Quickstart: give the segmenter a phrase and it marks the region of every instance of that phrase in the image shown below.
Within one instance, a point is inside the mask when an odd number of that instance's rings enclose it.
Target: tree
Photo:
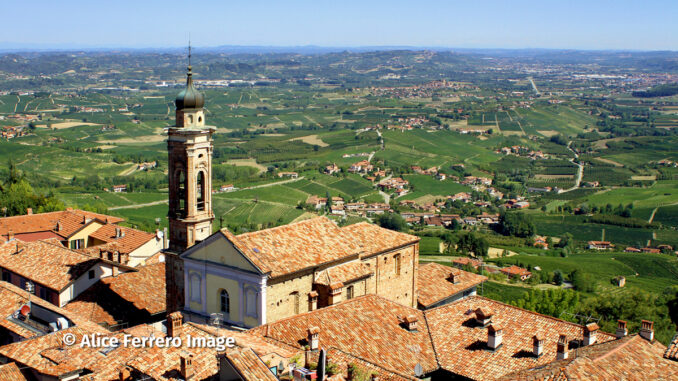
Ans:
[[[561,270],[555,270],[554,273],[553,278],[553,282],[557,285],[559,286],[563,284],[564,280],[564,276]]]
[[[499,222],[499,230],[501,234],[524,238],[531,237],[535,232],[535,225],[530,217],[521,212],[506,212],[501,214]]]
[[[402,231],[406,230],[407,226],[406,222],[403,217],[398,214],[394,213],[384,213],[377,217],[375,222],[380,226],[387,229],[398,231]]]

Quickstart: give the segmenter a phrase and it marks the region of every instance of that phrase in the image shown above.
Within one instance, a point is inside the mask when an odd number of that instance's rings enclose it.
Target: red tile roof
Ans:
[[[64,211],[35,214],[0,218],[0,235],[6,236],[11,230],[13,234],[20,234],[52,231],[62,237],[67,237],[79,230],[91,220],[96,219],[113,224],[125,221],[121,218],[80,210],[68,210]],[[60,229],[56,229],[59,222]]]
[[[338,265],[334,267],[329,268],[318,273],[314,281],[315,284],[329,285],[338,282],[346,284],[358,279],[371,276],[373,273],[367,264],[361,261],[357,260]]]
[[[148,241],[156,239],[156,235],[135,229],[111,224],[107,224],[90,234],[90,237],[109,244],[115,244],[111,249],[119,252],[128,254],[132,252],[148,242]],[[106,249],[106,245],[101,245],[88,248],[88,249],[96,251],[97,250]],[[117,228],[121,232],[121,236],[117,238]]]
[[[252,349],[236,349],[227,352],[226,358],[227,360],[242,379],[248,381],[278,381],[269,368],[254,352]]]
[[[427,263],[429,264],[419,265],[418,278],[417,282],[418,286],[418,303],[423,306],[427,307],[475,286],[487,280],[487,277],[442,265],[437,263]],[[450,273],[454,273],[458,283],[452,283],[449,279]]]
[[[102,279],[66,305],[64,308],[99,324],[103,323],[114,325],[123,322],[138,322],[146,319],[153,315],[166,311],[165,262],[135,268],[139,271],[133,271]]]
[[[319,217],[311,219],[260,231],[242,234],[235,236],[225,229],[221,231],[255,266],[265,273],[270,273],[272,278],[292,273],[323,264],[353,257],[357,258],[360,254],[367,255],[395,248],[406,244],[418,242],[418,237],[396,232],[366,223],[361,223],[340,228],[336,224],[326,217]]]
[[[556,359],[556,343],[560,334],[564,334],[571,339],[583,339],[583,326],[529,311],[478,296],[472,296],[453,303],[426,311],[426,317],[441,368],[456,374],[473,379],[492,379],[501,377],[511,372],[547,364]],[[503,327],[503,345],[495,351],[485,350],[488,337],[487,328],[475,325],[475,312],[479,308],[483,310],[488,309],[492,311],[491,322]],[[544,338],[543,356],[536,358],[532,355],[532,338],[535,334]],[[596,339],[600,342],[613,340],[615,336],[598,331]]]
[[[676,333],[676,334],[671,342],[668,347],[664,355],[664,357],[669,359],[678,361],[678,333]]]
[[[12,362],[4,365],[0,365],[0,381],[27,381],[27,380],[20,371],[16,364]]]
[[[401,376],[409,376],[417,363],[421,363],[426,373],[439,368],[422,311],[407,307],[374,295],[366,295],[342,302],[335,305],[274,322],[248,331],[249,333],[262,336],[300,349],[307,339],[307,330],[311,327],[319,327],[319,346],[328,349],[335,349]],[[403,325],[403,318],[409,315],[415,315],[419,321],[419,330],[410,332]]]
[[[30,338],[36,336],[34,332],[23,327],[7,319],[11,316],[30,300],[31,304],[34,304],[68,318],[78,327],[83,327],[94,332],[106,332],[103,328],[80,316],[64,309],[58,307],[48,302],[34,296],[30,296],[28,292],[7,282],[0,282],[0,326],[9,331],[13,332],[17,335],[24,338]]]
[[[25,278],[56,291],[61,291],[68,286],[93,266],[100,260],[56,244],[45,241],[24,242],[15,240],[0,245],[0,266]]]
[[[568,380],[590,380],[595,381],[618,380],[673,380],[678,379],[678,363],[662,357],[662,353],[666,348],[660,343],[656,341],[651,343],[638,335],[632,335],[621,339],[585,347],[578,350],[567,359],[554,362],[545,366],[513,373],[505,376],[502,380],[531,380],[535,381]]]

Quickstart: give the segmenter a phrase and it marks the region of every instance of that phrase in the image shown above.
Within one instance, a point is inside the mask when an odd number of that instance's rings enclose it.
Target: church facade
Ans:
[[[418,237],[381,228],[373,224],[359,223],[341,228],[324,216],[278,227],[234,236],[226,228],[212,234],[212,135],[216,129],[205,124],[204,97],[193,85],[189,53],[189,63],[186,88],[176,98],[176,124],[168,129],[169,181],[169,249],[166,257],[167,311],[183,310],[198,320],[208,319],[212,314],[222,314],[224,322],[244,327],[253,327],[324,307],[367,294],[375,294],[410,307],[417,306]]]

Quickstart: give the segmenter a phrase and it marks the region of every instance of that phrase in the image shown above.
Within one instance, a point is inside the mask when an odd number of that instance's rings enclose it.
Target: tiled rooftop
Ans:
[[[319,346],[328,349],[333,348],[372,364],[376,364],[392,373],[404,376],[410,376],[416,364],[420,362],[425,371],[432,371],[438,368],[435,355],[426,324],[423,312],[396,303],[374,295],[368,295],[349,300],[335,305],[274,322],[248,331],[300,349],[306,344],[308,327],[319,327]],[[402,319],[409,315],[415,315],[419,321],[419,330],[409,332],[402,323]]]
[[[149,241],[156,238],[156,235],[135,229],[109,224],[103,226],[91,234],[90,237],[110,244],[114,243],[116,245],[112,249],[121,253],[130,253],[137,249]],[[99,248],[106,249],[106,245],[99,245],[88,249],[98,250]],[[122,236],[116,238],[116,229],[120,229]]]
[[[235,349],[228,352],[226,356],[228,361],[244,380],[261,381],[278,381],[278,380],[269,369],[267,365],[250,349]]]
[[[566,334],[569,340],[581,340],[583,336],[583,326],[529,311],[478,296],[473,296],[425,312],[440,366],[444,369],[456,374],[473,379],[495,379],[511,372],[547,364],[556,359],[556,344],[560,334]],[[475,325],[475,312],[478,308],[490,312],[492,324],[503,327],[503,345],[495,351],[487,350],[488,329]],[[532,355],[532,338],[536,335],[544,339],[543,355],[537,358]],[[615,336],[598,331],[597,336],[599,342],[613,340]]]
[[[0,266],[17,274],[56,291],[61,291],[100,260],[78,252],[65,248],[61,245],[44,241],[23,242],[18,240],[13,240],[0,245]]]
[[[665,352],[664,357],[673,360],[678,361],[678,333],[676,333],[676,334]]]
[[[27,380],[20,371],[16,363],[11,363],[0,366],[0,381],[27,381]]]
[[[415,364],[420,362],[426,374],[439,369],[472,379],[496,379],[509,373],[545,365],[556,359],[556,343],[560,334],[565,334],[571,342],[583,339],[583,326],[542,315],[481,297],[474,296],[423,312],[397,304],[375,295],[366,295],[331,306],[285,319],[249,330],[249,334],[260,335],[270,340],[299,348],[306,344],[308,327],[319,327],[319,346],[342,353],[344,357],[360,360],[382,370],[384,376],[388,371],[401,379],[412,378]],[[494,351],[487,349],[488,329],[477,325],[475,312],[478,308],[491,316],[492,327],[503,329],[503,341],[501,346]],[[532,354],[533,348],[532,339],[536,334],[543,339],[543,354],[538,358]],[[418,320],[416,331],[408,331],[402,321],[411,315]],[[614,336],[603,332],[596,332],[598,343],[614,340]],[[575,349],[570,349],[571,356],[575,355]]]
[[[418,304],[427,307],[465,290],[473,287],[487,280],[485,276],[468,272],[436,263],[429,263],[427,264],[419,265],[418,276]],[[449,279],[451,273],[455,273],[455,280],[458,283],[452,283]]]
[[[373,273],[366,264],[358,260],[356,260],[332,267],[322,271],[317,274],[314,283],[328,286],[334,283],[339,282],[346,284],[352,281],[372,275]]]
[[[64,308],[97,323],[105,323],[109,325],[114,325],[121,322],[139,321],[166,310],[165,269],[165,262],[150,265],[137,267],[137,271],[133,271],[102,279],[69,303]]]
[[[71,313],[48,302],[34,296],[30,296],[28,292],[7,282],[0,282],[0,326],[24,338],[30,338],[36,335],[33,331],[29,330],[18,324],[7,319],[29,301],[34,304],[64,316],[71,320],[77,327],[84,327],[95,332],[105,332],[104,329],[76,314]]]
[[[651,343],[638,335],[631,335],[620,340],[616,340],[581,348],[568,359],[554,362],[545,366],[530,369],[506,375],[502,380],[529,380],[533,381],[570,380],[590,380],[595,381],[618,380],[678,380],[678,363],[661,357],[666,347],[656,341]]]
[[[14,234],[20,234],[51,231],[62,237],[66,237],[81,229],[87,223],[91,220],[95,219],[112,224],[118,223],[124,220],[120,218],[81,210],[72,210],[35,214],[17,216],[0,218],[0,235],[6,237],[10,230]],[[56,229],[59,222],[60,228]]]
[[[419,241],[418,237],[396,232],[366,223],[361,223],[340,228],[336,224],[326,217],[319,217],[261,231],[241,234],[236,237],[226,230],[222,230],[222,234],[228,239],[254,263],[263,273],[270,273],[272,277],[284,275],[326,263],[355,256],[372,254]]]

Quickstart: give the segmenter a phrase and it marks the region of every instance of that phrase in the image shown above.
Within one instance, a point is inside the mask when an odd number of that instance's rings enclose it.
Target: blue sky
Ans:
[[[297,46],[302,45],[335,46],[430,46],[472,48],[547,48],[594,49],[678,50],[678,0],[560,0],[510,0],[447,0],[334,0],[223,0],[219,1],[129,0],[68,0],[56,1],[30,0],[26,1],[5,1],[3,5],[3,25],[0,42],[16,45],[118,47],[176,47],[184,45],[190,33],[195,46],[247,45]]]

